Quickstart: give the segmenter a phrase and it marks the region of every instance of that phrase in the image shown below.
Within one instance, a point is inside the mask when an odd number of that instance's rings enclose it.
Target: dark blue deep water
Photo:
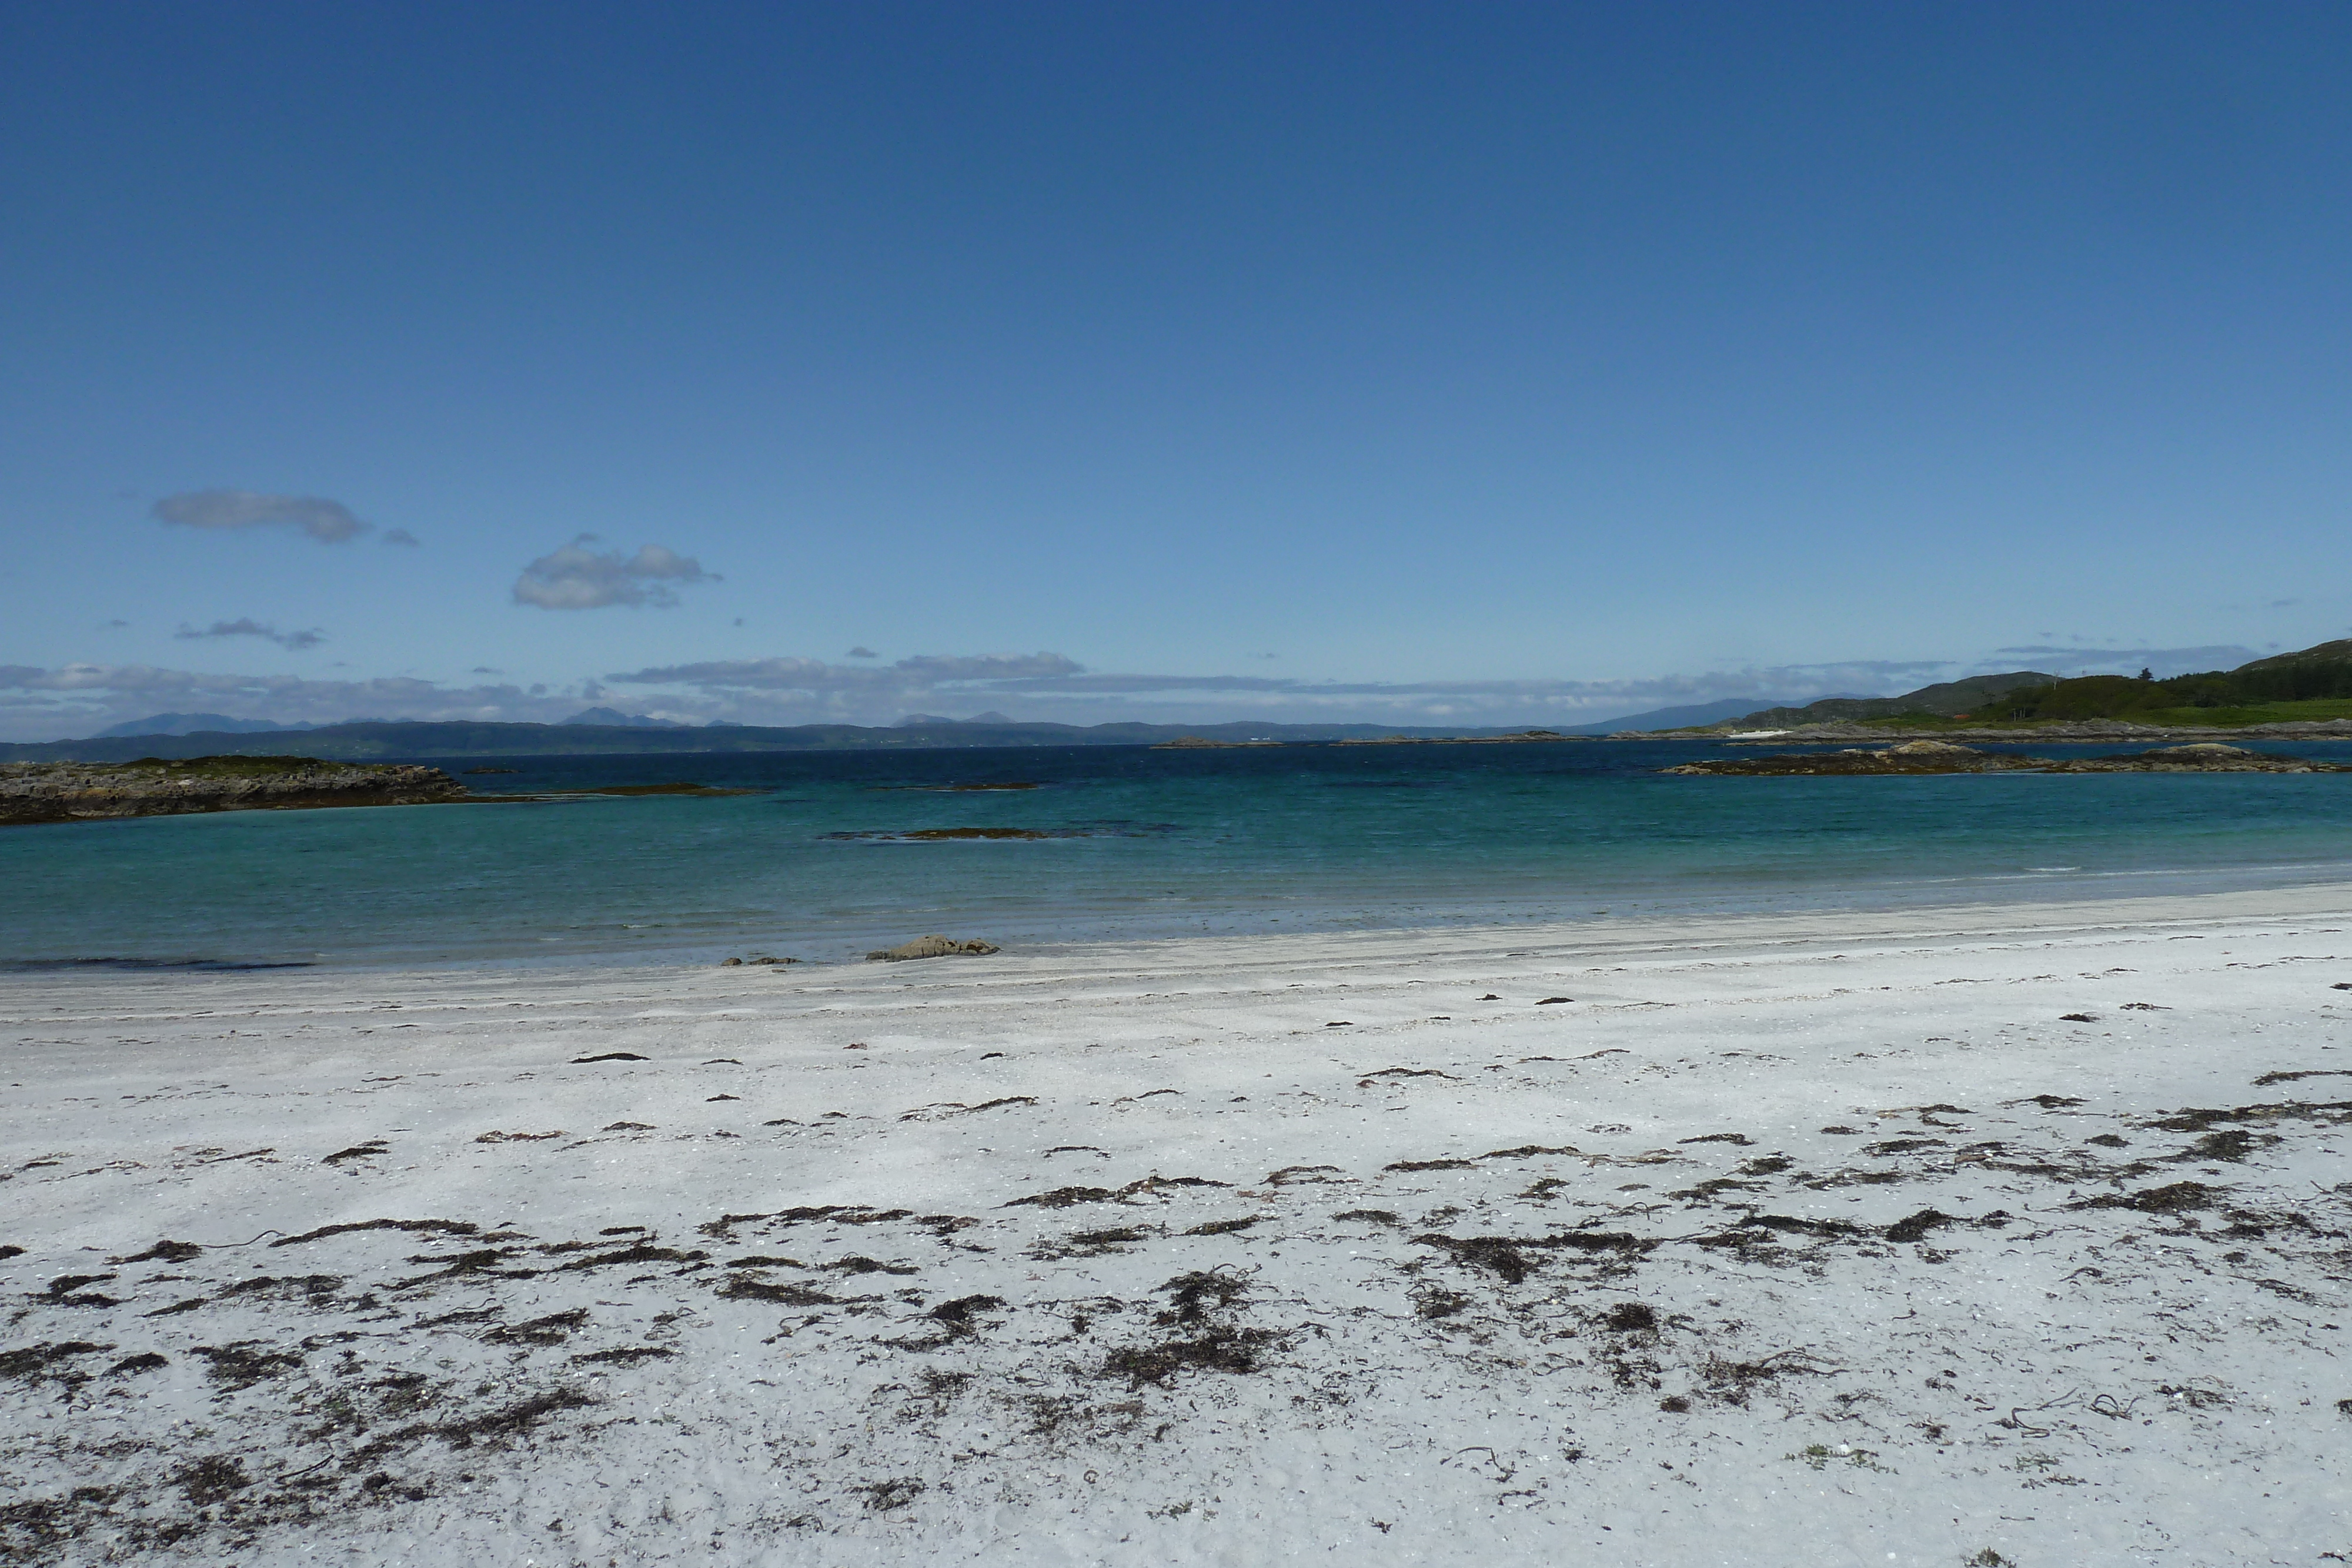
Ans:
[[[1168,751],[1127,747],[503,759],[517,772],[467,777],[477,789],[507,792],[685,780],[761,791],[730,798],[618,798],[524,804],[263,812],[0,830],[0,967],[96,959],[133,962],[406,964],[695,960],[756,951],[831,960],[932,930],[1003,943],[1580,918],[1597,915],[2117,895],[2352,878],[2352,775],[1709,779],[1662,777],[1660,767],[1726,749],[1696,742]],[[953,828],[1018,828],[1044,838],[922,841],[896,835]],[[2352,744],[2268,747],[2271,750],[2352,761]]]

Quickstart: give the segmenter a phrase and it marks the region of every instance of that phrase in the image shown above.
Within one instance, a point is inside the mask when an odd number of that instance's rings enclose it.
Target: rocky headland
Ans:
[[[0,764],[0,825],[20,825],[233,810],[429,803],[466,800],[467,789],[439,768],[416,765],[331,763],[306,758],[221,756],[181,760],[149,758],[125,763],[47,762]]]
[[[2352,719],[2307,720],[2235,726],[2160,726],[2113,719],[2094,719],[2021,726],[1972,726],[1937,729],[1937,738],[1954,743],[2026,743],[2054,744],[2104,741],[2182,741],[2246,739],[2352,739]],[[1616,732],[1609,739],[1709,739],[1747,746],[1884,742],[1890,737],[1885,727],[1859,722],[1811,724],[1790,728],[1748,733],[1656,732]]]
[[[2062,759],[1989,752],[1944,741],[1921,739],[1883,747],[1700,760],[1660,770],[1670,774],[1716,776],[1911,775],[2008,772],[2069,773],[2121,772],[2208,773],[2221,772],[2303,773],[2352,770],[2344,765],[2266,754],[2224,744],[2191,744],[2095,758]]]

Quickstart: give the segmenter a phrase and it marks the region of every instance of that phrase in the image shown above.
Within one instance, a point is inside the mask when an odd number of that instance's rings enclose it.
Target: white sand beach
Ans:
[[[541,971],[49,974],[1,978],[0,1551],[18,1561],[414,1563],[1633,1564],[2314,1564],[2352,1557],[2352,886],[2089,904],[1080,946],[894,965]]]

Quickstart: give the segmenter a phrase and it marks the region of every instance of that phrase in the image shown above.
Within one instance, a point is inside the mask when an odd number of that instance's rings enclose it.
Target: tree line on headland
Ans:
[[[2137,676],[2106,674],[2065,678],[2036,670],[1973,676],[1886,698],[1832,697],[1798,707],[1775,707],[1706,727],[1702,734],[1854,724],[1929,727],[2114,720],[2158,726],[2230,726],[2352,717],[2352,640],[2341,640],[2250,662],[2234,669],[2158,678],[2145,668]]]
[[[2232,670],[2189,674],[2159,679],[2144,670],[2139,676],[2092,675],[2007,690],[1977,706],[1969,716],[1972,721],[2118,718],[2162,722],[2187,710],[2200,710],[2200,717],[2219,717],[2214,710],[2250,709],[2352,697],[2352,640],[2345,640],[2255,661]]]

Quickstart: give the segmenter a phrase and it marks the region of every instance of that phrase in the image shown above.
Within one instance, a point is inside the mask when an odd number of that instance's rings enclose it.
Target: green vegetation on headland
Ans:
[[[1898,696],[1884,698],[1831,697],[1801,707],[1779,706],[1695,728],[1691,733],[1763,728],[1784,728],[1827,722],[1868,723],[1898,718],[1933,722],[1968,713],[1987,699],[2015,688],[2045,685],[2060,678],[2045,673],[2027,671],[1979,676],[1934,685]]]
[[[2231,671],[2193,674],[2162,679],[2096,675],[2010,690],[1978,706],[1969,716],[1977,721],[2116,718],[2167,724],[2228,723],[2218,715],[2262,712],[2276,719],[2236,719],[2241,723],[2309,717],[2329,718],[2352,716],[2352,639],[2253,662]]]
[[[2102,721],[2168,727],[2226,727],[2352,719],[2352,639],[2250,662],[2239,668],[2168,677],[2099,675],[2065,679],[2033,672],[1978,677],[1881,699],[1826,699],[1801,708],[1773,708],[1685,734],[1714,734],[1767,728],[1784,730],[1825,724],[1893,730],[1933,731],[1994,727],[2028,728]]]

